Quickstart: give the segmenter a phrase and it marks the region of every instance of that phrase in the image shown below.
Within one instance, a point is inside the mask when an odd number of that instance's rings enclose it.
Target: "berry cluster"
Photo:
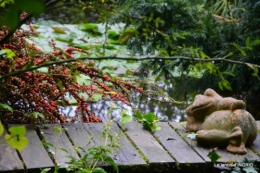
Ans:
[[[43,122],[52,123],[59,122],[64,123],[68,121],[63,114],[59,110],[60,106],[67,106],[71,104],[68,99],[68,95],[74,97],[78,104],[75,113],[85,122],[98,122],[103,121],[90,111],[89,104],[93,103],[92,97],[96,94],[101,94],[103,99],[114,101],[121,101],[122,103],[129,104],[129,94],[133,91],[142,93],[143,89],[121,79],[116,77],[112,77],[95,67],[95,62],[91,61],[77,61],[67,63],[51,65],[45,67],[45,71],[41,70],[35,70],[17,74],[5,79],[0,80],[0,103],[6,104],[12,107],[14,111],[13,114],[7,111],[3,112],[2,120],[9,123],[26,123]],[[22,29],[18,29],[8,42],[0,46],[0,50],[5,49],[10,49],[15,53],[15,57],[11,59],[4,58],[0,60],[0,76],[4,76],[10,73],[17,72],[33,66],[38,66],[46,63],[55,62],[62,60],[73,59],[73,52],[83,52],[89,54],[87,51],[77,48],[69,47],[64,50],[56,48],[54,41],[49,42],[53,48],[53,53],[45,53],[35,46],[25,41],[33,35],[33,29],[31,26],[31,31],[26,31]],[[89,76],[89,85],[79,83],[76,79],[80,75]],[[8,29],[2,27],[0,30],[0,40],[8,33]],[[29,116],[34,112],[39,112],[45,116],[45,118]],[[87,94],[88,98],[82,97],[82,93]]]

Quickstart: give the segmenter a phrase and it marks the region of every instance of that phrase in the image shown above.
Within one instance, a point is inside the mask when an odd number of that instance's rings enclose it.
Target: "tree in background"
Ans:
[[[140,69],[140,76],[143,77],[144,71],[151,71],[153,75],[164,76],[168,79],[174,79],[172,72],[178,67],[179,72],[186,76],[187,72],[197,69],[201,71],[202,76],[196,80],[192,80],[186,88],[187,92],[195,90],[201,92],[207,88],[212,88],[225,95],[231,95],[238,97],[247,101],[247,103],[252,102],[258,103],[259,98],[255,97],[259,95],[260,89],[260,84],[258,74],[258,68],[249,64],[245,65],[240,65],[233,62],[248,63],[259,65],[260,31],[259,27],[260,19],[260,5],[259,1],[241,0],[226,1],[218,0],[217,1],[187,0],[181,1],[173,0],[159,1],[132,0],[128,1],[123,1],[119,17],[116,21],[123,21],[128,24],[127,27],[132,28],[132,35],[127,44],[133,54],[163,56],[169,56],[174,58],[166,60],[162,58],[144,62]],[[206,59],[213,59],[211,61]]]

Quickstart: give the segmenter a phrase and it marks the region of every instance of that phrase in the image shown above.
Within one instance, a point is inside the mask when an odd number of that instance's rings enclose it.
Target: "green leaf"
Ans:
[[[39,118],[39,117],[43,119],[45,119],[45,117],[42,113],[38,112],[31,112],[33,113],[31,115],[35,118]]]
[[[98,26],[95,24],[91,23],[87,23],[85,24],[81,27],[82,32],[83,31],[85,31],[91,34],[96,35],[102,35],[102,33],[98,30]]]
[[[116,32],[112,30],[109,30],[107,31],[108,35],[108,39],[115,40],[113,41],[118,41],[120,34],[119,34]]]
[[[90,86],[91,82],[90,84],[90,80],[91,78],[90,77],[83,74],[78,74],[80,75],[75,75],[74,78],[79,85],[83,85]]]
[[[42,1],[38,0],[18,0],[20,1],[15,1],[15,4],[13,4],[23,11],[28,12],[26,13],[40,14],[45,11],[45,7]]]
[[[232,91],[232,88],[229,82],[230,81],[228,81],[224,79],[219,82],[218,83],[219,88],[222,90],[225,88],[226,89]]]
[[[14,2],[14,0],[4,0],[0,2],[0,7],[4,7],[5,9],[5,5],[8,4],[13,4]]]
[[[92,100],[97,101],[101,99],[102,98],[102,94],[95,94],[92,96]]]
[[[69,153],[68,150],[67,150],[63,148],[58,148],[61,150],[65,152],[65,153]]]
[[[49,71],[47,67],[42,67],[37,69],[36,70],[43,73],[49,73]]]
[[[25,126],[13,126],[15,127],[11,127],[7,130],[11,133],[10,134],[6,134],[5,137],[6,142],[11,146],[21,152],[28,144],[28,139],[25,137],[23,136],[26,134],[26,130]]]
[[[192,132],[193,133],[189,133],[188,132],[187,137],[193,140],[195,140],[197,135],[196,133]]]
[[[42,145],[45,146],[50,146],[54,148],[56,147],[51,143],[46,142],[42,142]]]
[[[66,33],[64,29],[60,27],[52,26],[51,28],[56,32],[61,34],[65,34]],[[58,38],[57,39],[58,41]]]
[[[138,111],[133,115],[136,119],[141,120],[143,119],[143,116],[141,112]]]
[[[4,49],[2,50],[1,51],[1,52],[5,52],[6,54],[6,58],[11,59],[12,59],[16,56],[14,52],[10,49]]]
[[[255,46],[260,45],[260,40],[258,39],[259,40],[255,40],[250,44],[253,46]]]
[[[11,28],[11,30],[13,30],[17,28],[18,26],[19,21],[19,17],[17,9],[10,8],[7,12],[3,18],[5,19],[4,24],[5,25]]]
[[[93,169],[92,173],[108,173],[102,168],[98,167],[98,168]],[[87,172],[86,171],[86,173],[87,173]]]
[[[107,156],[104,160],[105,163],[106,161],[106,163],[111,165],[116,171],[118,173],[119,173],[118,166],[117,165],[111,157]]]
[[[10,135],[15,136],[19,135],[20,136],[24,136],[26,133],[26,129],[24,125],[20,126],[14,126],[9,128],[8,130],[10,133]]]
[[[122,118],[121,116],[121,123],[123,127],[127,122],[131,122],[132,120],[132,116],[126,113],[126,111],[123,111],[121,114]]]
[[[52,169],[50,168],[43,168],[45,169],[41,170],[41,173],[46,173],[50,171]]]
[[[4,128],[0,120],[0,136],[3,134],[4,130]]]
[[[209,152],[208,156],[211,160],[212,162],[216,162],[218,159],[223,158],[219,155],[218,154],[214,149],[213,151]]]
[[[255,170],[255,168],[250,166],[248,167],[244,167],[242,168],[244,172],[245,171],[247,173],[256,173],[259,171]]]
[[[2,104],[0,102],[0,110],[3,109],[10,111],[12,114],[13,112],[13,111],[12,107],[8,106],[10,105]]]

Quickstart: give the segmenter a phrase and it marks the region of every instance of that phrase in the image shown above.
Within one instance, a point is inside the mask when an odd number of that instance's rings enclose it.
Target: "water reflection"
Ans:
[[[193,100],[195,93],[187,95],[185,89],[179,77],[178,86],[173,84],[177,81],[169,80],[167,85],[162,82],[157,85],[168,95],[176,100],[183,102],[184,103],[178,104],[170,102],[161,102],[157,100],[152,99],[134,92],[133,91],[131,99],[134,107],[139,109],[144,113],[152,112],[156,115],[163,121],[174,121],[179,122],[186,121],[186,117],[185,110],[189,103]],[[89,107],[92,112],[97,116],[101,118],[105,121],[111,118],[120,119],[120,112],[126,109],[129,111],[129,114],[132,114],[133,112],[131,107],[121,103],[122,102],[116,102],[100,100],[98,103],[90,104]],[[75,112],[76,106],[71,106],[73,107],[61,108],[61,112],[63,112],[69,120],[75,117]],[[119,109],[112,111],[111,115],[108,116],[108,112],[111,107]],[[146,89],[150,89],[147,86]],[[80,119],[75,119],[78,120]]]

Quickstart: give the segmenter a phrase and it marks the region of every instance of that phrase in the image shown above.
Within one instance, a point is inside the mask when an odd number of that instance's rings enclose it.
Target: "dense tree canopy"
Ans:
[[[209,87],[215,89],[222,90],[222,94],[231,95],[245,99],[249,102],[258,100],[254,96],[259,93],[260,89],[258,74],[259,56],[260,40],[259,42],[260,31],[259,27],[260,19],[260,3],[256,0],[211,1],[201,0],[186,0],[182,1],[174,0],[131,0],[109,1],[99,1],[55,0],[35,1],[37,8],[33,10],[27,8],[26,4],[32,3],[32,1],[24,1],[18,2],[10,0],[4,0],[0,5],[2,9],[1,28],[1,49],[12,49],[10,42],[13,34],[18,26],[23,23],[33,15],[42,13],[44,9],[51,9],[52,11],[58,8],[70,9],[68,11],[75,13],[74,18],[78,17],[87,19],[92,22],[116,23],[121,22],[126,24],[125,30],[119,37],[121,45],[126,43],[133,56],[141,57],[148,56],[157,57],[151,60],[144,61],[138,72],[140,77],[146,77],[148,72],[157,76],[158,80],[165,76],[165,79],[174,78],[172,72],[177,68],[181,74],[187,75],[187,73],[195,69],[201,71],[201,75],[197,80],[192,79],[188,86],[185,87],[188,93],[194,90],[202,91]],[[35,60],[27,57],[27,61],[20,68],[15,64],[18,59],[12,60],[8,59],[1,61],[2,67],[2,76],[14,71],[23,69],[29,67],[28,63],[34,63],[31,65],[38,65]],[[83,51],[79,49],[63,50],[60,55],[54,45],[53,55],[44,55],[53,62],[57,60],[65,60],[71,57],[66,53],[74,51]],[[75,63],[60,66],[60,68],[67,68],[74,79],[73,75],[79,73],[78,69],[75,71],[69,69],[75,69]],[[108,81],[106,75],[96,71],[103,81],[112,83],[116,86],[116,78]],[[25,15],[23,19],[19,20],[18,15],[22,11],[26,11],[30,15]],[[131,89],[126,82],[121,90],[123,95],[126,89]],[[59,88],[56,77],[52,76],[58,88],[62,91],[65,88]],[[5,103],[12,106],[17,103],[17,100],[12,103],[10,101]],[[133,86],[132,90],[141,91],[138,87]],[[17,30],[16,38],[22,32]],[[114,92],[108,91],[112,98]],[[20,53],[13,51],[17,56]],[[21,56],[20,60],[26,59]],[[43,62],[50,62],[45,59]],[[9,20],[13,17],[14,20]]]

